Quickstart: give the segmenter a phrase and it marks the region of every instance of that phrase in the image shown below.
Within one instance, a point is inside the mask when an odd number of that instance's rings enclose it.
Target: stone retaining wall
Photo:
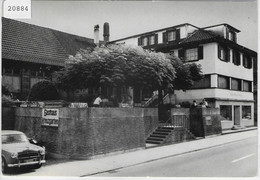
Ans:
[[[59,110],[59,120],[58,127],[54,127],[42,126],[41,119],[42,121],[42,108],[30,108],[16,108],[15,114],[16,118],[15,129],[24,132],[28,136],[34,138],[45,145],[48,152],[64,157],[82,159],[87,159],[98,155],[102,155],[115,152],[131,150],[141,148],[145,148],[145,141],[146,135],[150,130],[158,121],[156,114],[157,109],[151,108],[72,108],[55,108]]]

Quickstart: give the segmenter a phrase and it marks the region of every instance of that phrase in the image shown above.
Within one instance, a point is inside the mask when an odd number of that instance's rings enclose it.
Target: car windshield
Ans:
[[[6,135],[2,135],[2,143],[4,144],[19,143],[23,142],[27,142],[28,140],[26,136],[22,134],[10,134]]]

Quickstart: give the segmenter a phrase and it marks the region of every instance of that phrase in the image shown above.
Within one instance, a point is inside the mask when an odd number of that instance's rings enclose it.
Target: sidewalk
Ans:
[[[228,134],[241,132],[255,130],[258,128],[256,127],[250,127],[246,128],[232,130],[226,130],[222,131],[222,135],[224,135]]]
[[[81,177],[114,170],[135,165],[160,159],[192,152],[226,144],[256,136],[257,136],[257,131],[255,127],[253,130],[243,132],[209,137],[202,139],[176,144],[169,145],[152,148],[145,149],[132,152],[110,156],[97,159],[87,160],[68,162],[60,164],[56,164],[48,166],[45,166],[33,173],[28,174],[24,174],[24,176],[61,176],[81,176]]]

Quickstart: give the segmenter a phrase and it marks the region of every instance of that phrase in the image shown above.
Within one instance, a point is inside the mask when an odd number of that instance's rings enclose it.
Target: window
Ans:
[[[143,46],[147,46],[148,44],[148,39],[149,38],[146,37],[142,38],[142,44]]]
[[[186,49],[180,49],[178,53],[179,56],[182,60],[184,57],[185,61],[193,61],[201,59],[203,59],[203,46],[200,46],[196,48]]]
[[[230,58],[230,49],[227,48],[227,47],[219,45],[218,48],[218,57],[219,59],[224,61],[229,62]]]
[[[252,67],[252,60],[250,56],[249,55],[245,55],[244,53],[243,58],[243,66],[246,68],[251,69]]]
[[[230,31],[229,34],[229,40],[236,42],[236,33],[232,31]]]
[[[250,81],[248,81],[244,80],[243,83],[243,91],[250,92],[252,92],[252,86]]]
[[[37,70],[35,69],[31,69],[30,74],[31,72],[31,76],[37,76]]]
[[[20,69],[19,67],[14,67],[13,72],[14,75],[20,75],[21,70]]]
[[[185,52],[185,60],[192,61],[193,60],[197,60],[198,58],[198,49],[196,48],[192,48],[194,49],[187,49]]]
[[[12,68],[7,66],[4,68],[4,73],[7,74],[12,74]]]
[[[151,34],[153,35],[149,35],[142,37],[138,38],[138,46],[146,46],[151,45],[158,44],[158,34]]]
[[[195,81],[191,88],[191,89],[202,88],[209,88],[210,86],[210,75],[205,75],[204,78],[199,81]]]
[[[154,36],[150,36],[149,39],[149,44],[151,45],[155,44],[155,36],[153,35]]]
[[[220,105],[220,116],[221,120],[228,120],[232,121],[232,106],[230,105]]]
[[[248,120],[252,119],[251,116],[252,115],[251,112],[251,106],[242,106],[242,119],[248,119]]]
[[[238,65],[242,64],[241,63],[240,56],[240,52],[237,51],[233,51],[233,64]]]
[[[173,30],[169,30],[163,33],[163,41],[164,43],[172,41],[179,40],[180,38],[180,29],[175,29]]]
[[[230,85],[229,86],[230,82],[229,84],[230,80],[229,82],[229,77],[223,76],[218,76],[218,88],[227,89],[229,89]]]
[[[231,80],[231,89],[234,90],[241,90],[241,80],[233,78]]]
[[[168,32],[168,41],[172,41],[176,40],[176,31],[172,31]]]

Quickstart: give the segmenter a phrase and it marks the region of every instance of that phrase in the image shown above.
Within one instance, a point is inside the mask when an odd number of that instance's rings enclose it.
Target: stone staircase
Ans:
[[[171,133],[174,129],[173,127],[159,127],[147,138],[146,143],[155,144],[162,144],[165,140]]]
[[[151,144],[155,144],[159,145],[172,142],[179,142],[184,140],[188,140],[184,138],[186,137],[190,137],[188,139],[195,139],[197,138],[187,129],[183,127],[169,126],[160,126],[147,138],[146,143]],[[175,136],[175,140],[172,140],[172,136]],[[184,137],[180,137],[180,136],[184,136],[184,132],[186,136]],[[181,132],[180,130],[181,128]]]

